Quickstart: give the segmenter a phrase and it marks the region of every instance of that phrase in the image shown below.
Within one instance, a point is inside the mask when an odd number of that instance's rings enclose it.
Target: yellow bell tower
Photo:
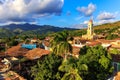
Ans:
[[[89,20],[88,24],[87,33],[86,35],[82,35],[82,38],[89,40],[93,40],[97,39],[97,35],[95,35],[93,28],[93,20],[91,20],[93,19]]]
[[[93,21],[91,20],[89,20],[88,25],[87,34],[88,36],[91,35],[89,36],[93,35]]]

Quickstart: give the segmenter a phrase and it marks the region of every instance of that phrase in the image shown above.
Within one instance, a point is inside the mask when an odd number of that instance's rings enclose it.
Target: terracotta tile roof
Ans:
[[[97,39],[99,40],[95,40],[102,43],[110,43],[115,41],[113,40],[109,40],[101,39]]]
[[[6,52],[6,53],[10,54],[8,53],[13,53],[17,51],[22,47],[18,45],[19,46],[14,46],[8,49]]]
[[[14,46],[10,48],[6,51],[6,54],[10,56],[20,56],[21,54],[21,56],[27,53],[27,51],[30,51],[27,49],[21,48],[21,46],[19,44],[18,46]]]
[[[40,56],[46,55],[50,53],[50,51],[39,48],[35,48],[35,49],[28,51],[27,54],[24,55],[25,57],[32,60],[32,59],[36,59],[42,57]]]
[[[94,41],[89,41],[89,43],[88,41],[86,45],[90,46],[94,46],[102,44],[100,43],[102,42]]]

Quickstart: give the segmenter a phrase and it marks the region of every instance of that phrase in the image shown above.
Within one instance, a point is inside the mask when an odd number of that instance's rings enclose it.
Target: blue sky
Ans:
[[[120,19],[120,0],[0,0],[0,24],[20,23],[25,23],[27,22],[32,24],[47,25],[59,26],[60,27],[81,28],[85,27],[87,23],[90,18],[93,18],[94,22],[94,25],[98,25],[100,24],[112,22],[119,21]]]

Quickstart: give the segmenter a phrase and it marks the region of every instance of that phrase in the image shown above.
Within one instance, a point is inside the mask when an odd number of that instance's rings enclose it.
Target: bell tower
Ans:
[[[95,35],[93,27],[93,20],[91,18],[91,21],[90,19],[88,23],[87,34],[82,36],[82,38],[89,40],[94,40],[98,38],[97,35]]]
[[[89,36],[93,35],[93,21],[91,20],[89,20],[88,24],[87,35]]]

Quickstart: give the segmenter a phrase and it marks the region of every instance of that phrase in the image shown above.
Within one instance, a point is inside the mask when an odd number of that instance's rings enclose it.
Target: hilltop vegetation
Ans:
[[[108,40],[113,39],[120,37],[119,33],[120,35],[120,21],[117,22],[113,23],[108,23],[100,25],[94,26],[94,30],[95,34],[100,35],[106,36],[105,39],[110,39]],[[81,29],[79,30],[69,31],[72,36],[81,36],[87,33],[87,29]]]
[[[4,28],[0,28],[0,38],[7,37],[14,36],[15,34],[9,30]]]
[[[49,34],[60,31],[67,30],[74,30],[76,29],[68,28],[63,28],[47,25],[39,25],[31,24],[25,23],[27,24],[13,24],[2,26],[0,26],[0,38],[7,37],[15,36],[16,35],[29,35],[27,34],[32,35],[36,35],[39,34],[37,35],[42,34]]]
[[[110,29],[120,27],[120,21],[112,23],[101,24],[103,25],[98,25],[93,28],[98,29]]]

